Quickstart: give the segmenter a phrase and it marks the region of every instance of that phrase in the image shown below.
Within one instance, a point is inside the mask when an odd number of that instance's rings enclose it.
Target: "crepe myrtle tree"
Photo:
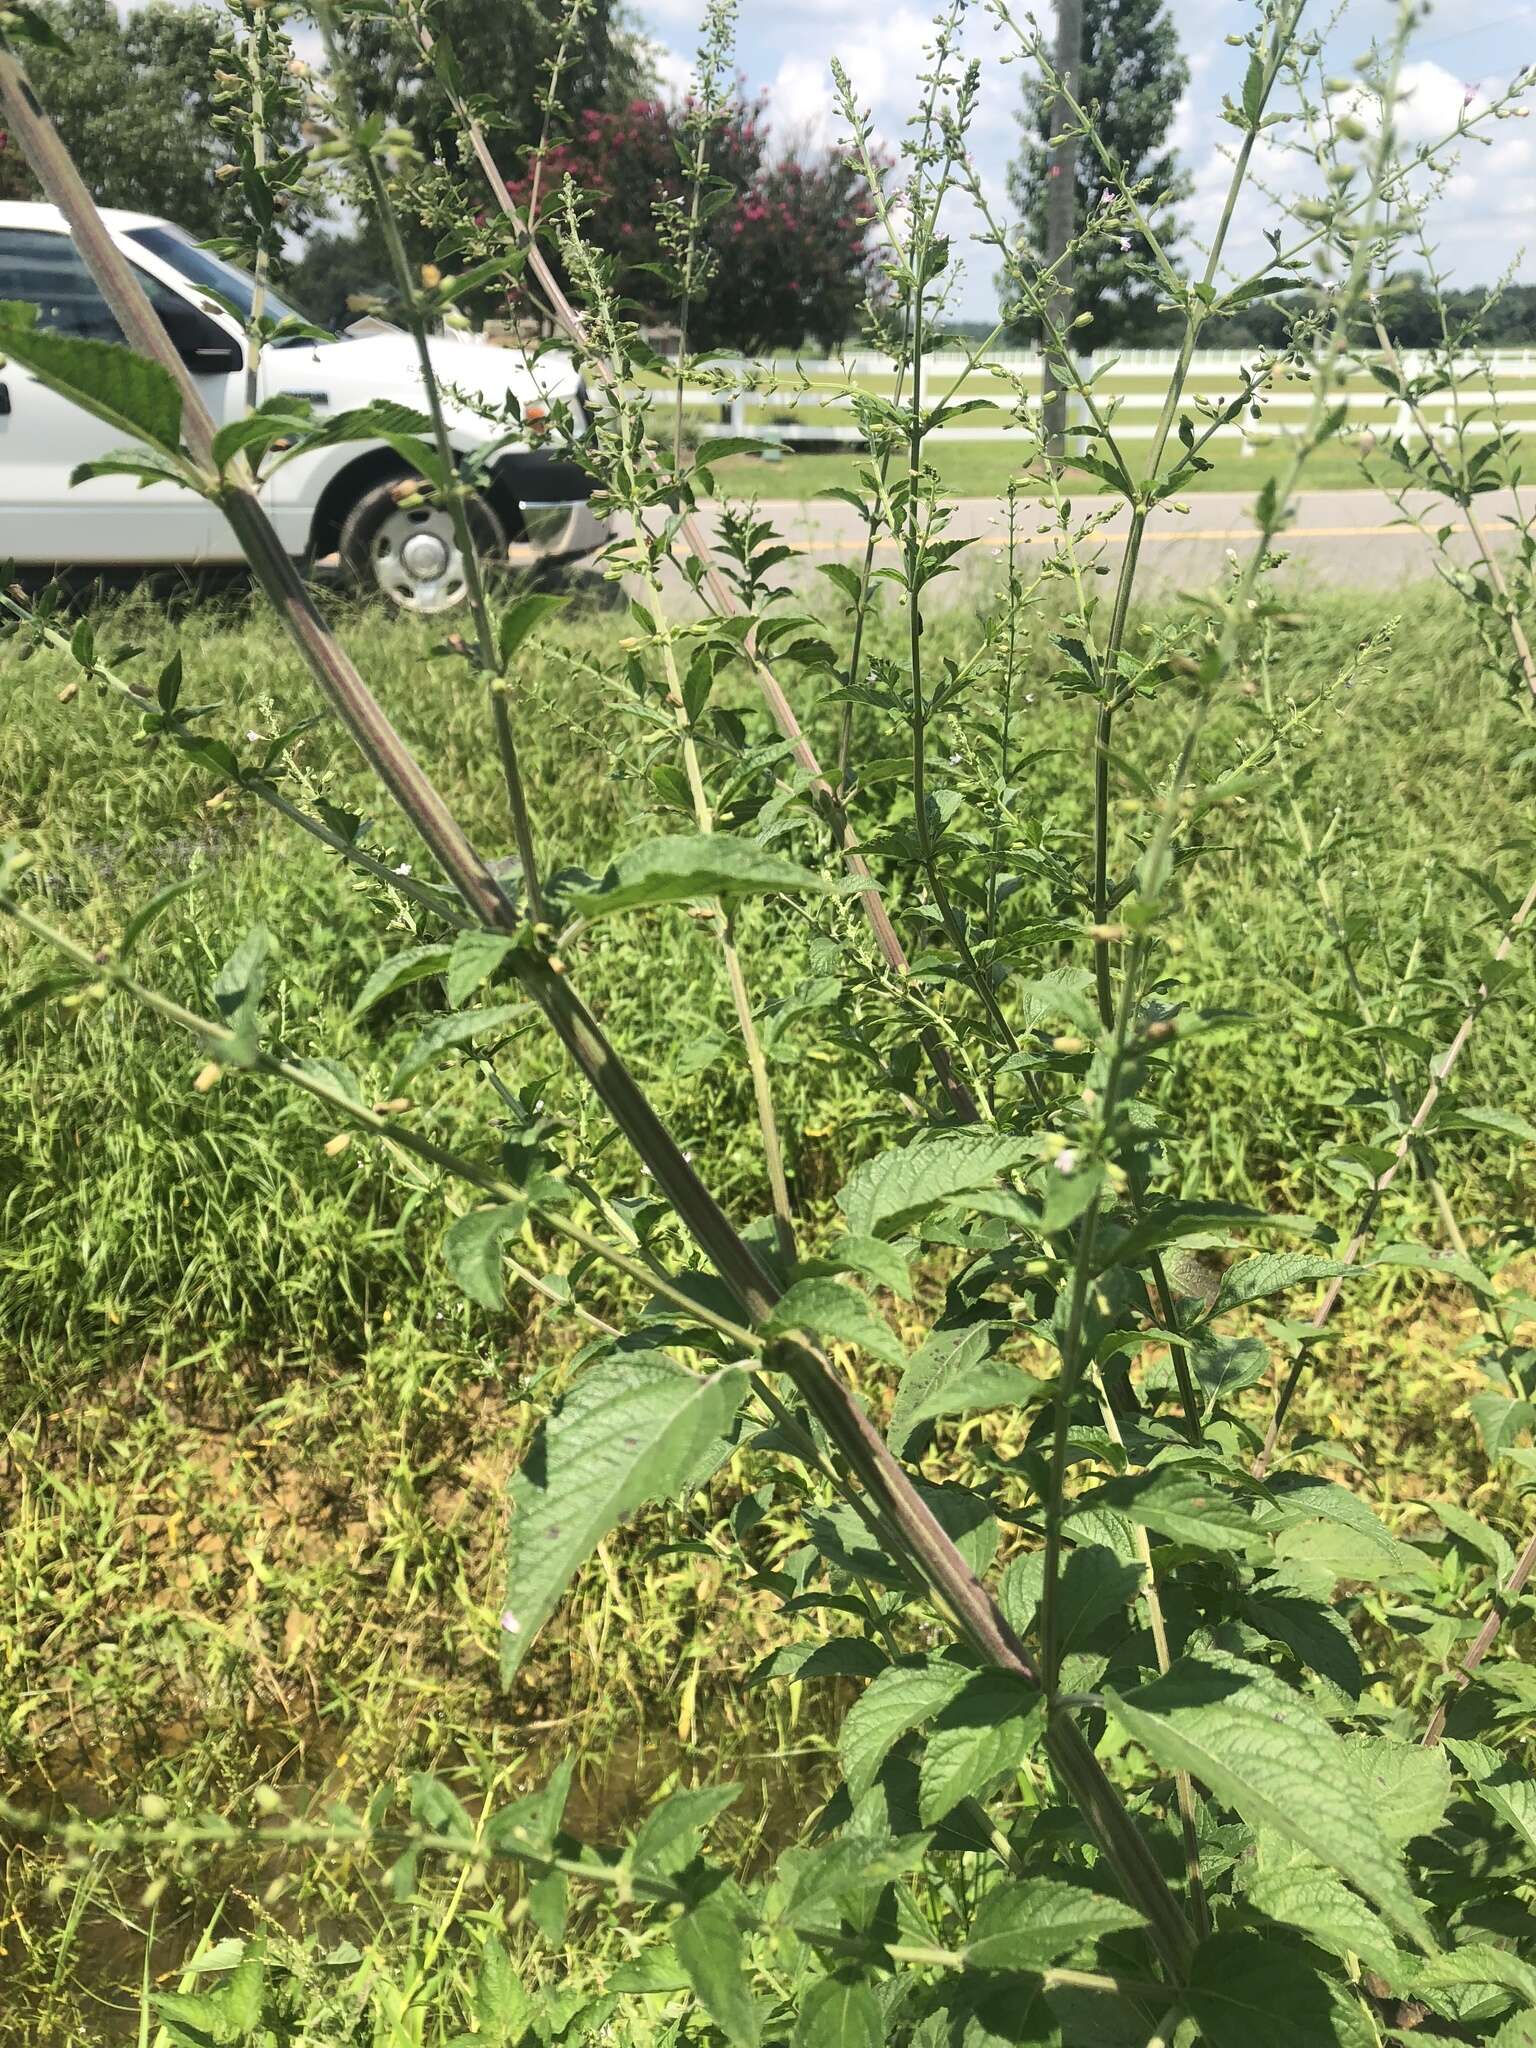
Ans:
[[[869,188],[863,171],[832,152],[775,150],[769,136],[767,95],[748,100],[736,94],[709,123],[700,240],[710,283],[688,310],[691,345],[700,349],[734,348],[749,352],[812,342],[831,349],[853,330],[876,275]],[[567,178],[581,190],[584,235],[610,259],[612,286],[648,323],[670,319],[676,310],[666,226],[669,211],[683,201],[690,172],[690,105],[638,97],[618,112],[588,111],[577,120],[570,138],[549,150],[538,177],[545,201]],[[508,186],[514,206],[526,208],[534,185],[531,171]]]

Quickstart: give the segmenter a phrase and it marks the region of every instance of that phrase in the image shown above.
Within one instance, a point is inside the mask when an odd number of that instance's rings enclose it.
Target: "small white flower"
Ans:
[[[1069,1175],[1074,1172],[1078,1163],[1078,1153],[1074,1148],[1066,1147],[1058,1154],[1054,1162],[1056,1170],[1063,1175]]]
[[[412,874],[412,868],[410,862],[403,862],[397,866],[391,871],[398,875],[408,877]]]

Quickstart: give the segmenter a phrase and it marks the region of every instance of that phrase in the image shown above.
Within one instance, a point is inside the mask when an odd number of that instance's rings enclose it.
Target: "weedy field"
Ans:
[[[338,1148],[336,1123],[234,1071],[201,1093],[193,1042],[118,1001],[76,1000],[67,1021],[26,999],[54,970],[43,948],[0,929],[0,1356],[3,1360],[0,1778],[19,1802],[52,1816],[215,1813],[263,1786],[302,1815],[431,1769],[475,1811],[576,1761],[568,1825],[610,1842],[662,1791],[705,1781],[748,1788],[715,1837],[744,1870],[795,1836],[837,1777],[829,1742],[847,1682],[753,1683],[767,1650],[820,1635],[817,1613],[788,1624],[723,1539],[724,1517],[757,1483],[741,1454],[687,1508],[650,1511],[603,1545],[508,1693],[495,1677],[505,1482],[589,1333],[567,1309],[515,1287],[506,1314],[470,1305],[440,1263],[441,1212],[386,1146]],[[1416,589],[1394,609],[1328,598],[1272,648],[1255,636],[1201,744],[1218,763],[1251,753],[1186,866],[1179,997],[1225,1019],[1187,1052],[1171,1111],[1185,1124],[1184,1168],[1201,1190],[1347,1229],[1381,1108],[1369,1075],[1373,1042],[1416,1056],[1443,1043],[1486,954],[1504,844],[1521,836],[1536,769],[1518,717],[1482,675],[1474,632],[1440,594]],[[0,2039],[31,2043],[154,2038],[140,1992],[171,1990],[192,1947],[261,1928],[305,1987],[311,2039],[445,2042],[467,2025],[498,1961],[507,1899],[518,1968],[546,2001],[585,1997],[628,1952],[613,1930],[588,1929],[577,1964],[547,1900],[465,1870],[415,1881],[337,1843],[265,1855],[213,1841],[199,1880],[169,1883],[104,1833],[63,1844],[21,1832],[8,1852],[0,1927]],[[380,890],[165,746],[134,743],[136,719],[59,654],[0,662],[0,832],[34,846],[46,901],[75,932],[105,944],[158,884],[192,878],[143,943],[158,986],[203,1007],[228,934],[260,915],[274,936],[273,1031],[293,1052],[337,1051],[380,1095],[441,1001],[423,981],[348,1021],[378,951]],[[1397,1529],[1447,1499],[1522,1540],[1518,1509],[1485,1473],[1460,1350],[1478,1326],[1465,1293],[1388,1267],[1355,1287],[1297,1414]],[[747,1077],[722,1053],[731,1021],[707,930],[664,911],[595,927],[580,946],[586,993],[739,1223],[767,1210]],[[603,682],[619,623],[568,612],[529,671],[524,768],[554,869],[645,837],[674,793],[640,708],[626,725]],[[835,1229],[831,1195],[884,1131],[875,1094],[819,1026],[815,939],[790,910],[742,907],[805,1250]],[[235,597],[174,618],[142,599],[96,615],[97,644],[149,676],[179,643],[189,692],[231,737],[281,733],[312,708],[304,672],[274,626]],[[359,613],[346,630],[400,730],[437,768],[482,847],[499,852],[503,799],[475,682],[426,629]],[[1092,706],[1044,687],[1056,661],[1037,608],[1034,644],[1019,647],[1029,743],[1019,780],[1044,844],[1086,843]],[[550,1040],[513,1018],[499,1068],[521,1114],[545,1115],[590,1175],[633,1197],[637,1172],[590,1115]],[[1464,1231],[1518,1242],[1536,1223],[1524,1144],[1487,1129],[1444,1139]],[[1369,1589],[1353,1605],[1377,1701],[1423,1703],[1449,1649],[1443,1625],[1388,1629]],[[1461,1102],[1517,1101],[1536,971],[1517,953],[1518,976],[1469,1049]],[[496,1106],[472,1052],[420,1080],[422,1128],[470,1144]],[[345,808],[373,801],[364,775],[325,723],[298,743],[307,798]],[[1166,758],[1176,706],[1165,698],[1128,716],[1125,773]],[[1436,1237],[1429,1192],[1397,1184],[1382,1237]],[[1009,1438],[986,1418],[940,1425],[946,1472]],[[917,1267],[914,1325],[933,1307],[951,1255],[933,1243]],[[874,779],[854,803],[861,832],[878,832],[889,798]],[[382,822],[372,842],[393,864],[420,860],[401,830]],[[933,613],[929,660],[962,643],[954,613]],[[559,1282],[560,1255],[532,1239],[513,1250]],[[825,703],[810,722],[831,756],[841,707]],[[368,1958],[369,2034],[356,2033],[358,1965]],[[1306,717],[1289,710],[1343,673],[1351,678]],[[764,717],[743,687],[730,706],[754,734]],[[770,1560],[799,1540],[768,1523]],[[863,1383],[878,1411],[889,1394],[868,1364]],[[963,754],[965,722],[948,721],[942,744]]]

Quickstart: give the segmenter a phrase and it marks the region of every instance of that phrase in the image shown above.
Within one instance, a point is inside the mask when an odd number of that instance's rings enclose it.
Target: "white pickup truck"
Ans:
[[[74,469],[122,446],[124,436],[52,392],[13,362],[0,366],[0,562],[30,568],[236,564],[242,557],[232,532],[216,509],[182,488],[105,474],[70,487]],[[452,609],[465,596],[465,580],[450,518],[440,507],[397,503],[408,465],[385,443],[352,441],[313,449],[279,466],[262,490],[267,511],[290,554],[312,568],[332,569],[405,610],[429,614]],[[217,424],[239,416],[246,404],[246,344],[241,324],[218,299],[248,314],[255,282],[170,223],[148,216],[108,209],[104,217],[116,243],[133,264]],[[588,508],[591,479],[551,434],[547,445],[512,446],[498,455],[474,515],[487,555],[524,566],[575,561],[604,543],[608,534]],[[282,340],[264,349],[258,366],[258,403],[287,392],[307,400],[320,418],[383,399],[422,408],[425,393],[411,337],[389,330],[342,338]],[[75,336],[120,343],[118,327],[54,207],[5,201],[0,204],[0,299],[35,303],[42,327]],[[466,454],[505,433],[451,396],[454,392],[500,410],[511,392],[525,422],[560,405],[578,436],[586,429],[585,391],[573,362],[554,353],[529,363],[519,352],[468,341],[433,340],[431,358],[448,395],[448,424],[455,447]],[[277,320],[291,310],[269,290],[264,309]]]

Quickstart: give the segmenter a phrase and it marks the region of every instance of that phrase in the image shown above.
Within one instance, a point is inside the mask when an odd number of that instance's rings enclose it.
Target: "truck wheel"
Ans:
[[[431,503],[409,506],[399,503],[403,480],[398,479],[371,488],[353,506],[342,525],[338,548],[342,568],[349,581],[365,595],[379,595],[401,610],[424,616],[449,611],[465,602],[468,583],[449,509]],[[468,501],[469,524],[482,559],[506,563],[507,535],[494,509],[481,497]]]

